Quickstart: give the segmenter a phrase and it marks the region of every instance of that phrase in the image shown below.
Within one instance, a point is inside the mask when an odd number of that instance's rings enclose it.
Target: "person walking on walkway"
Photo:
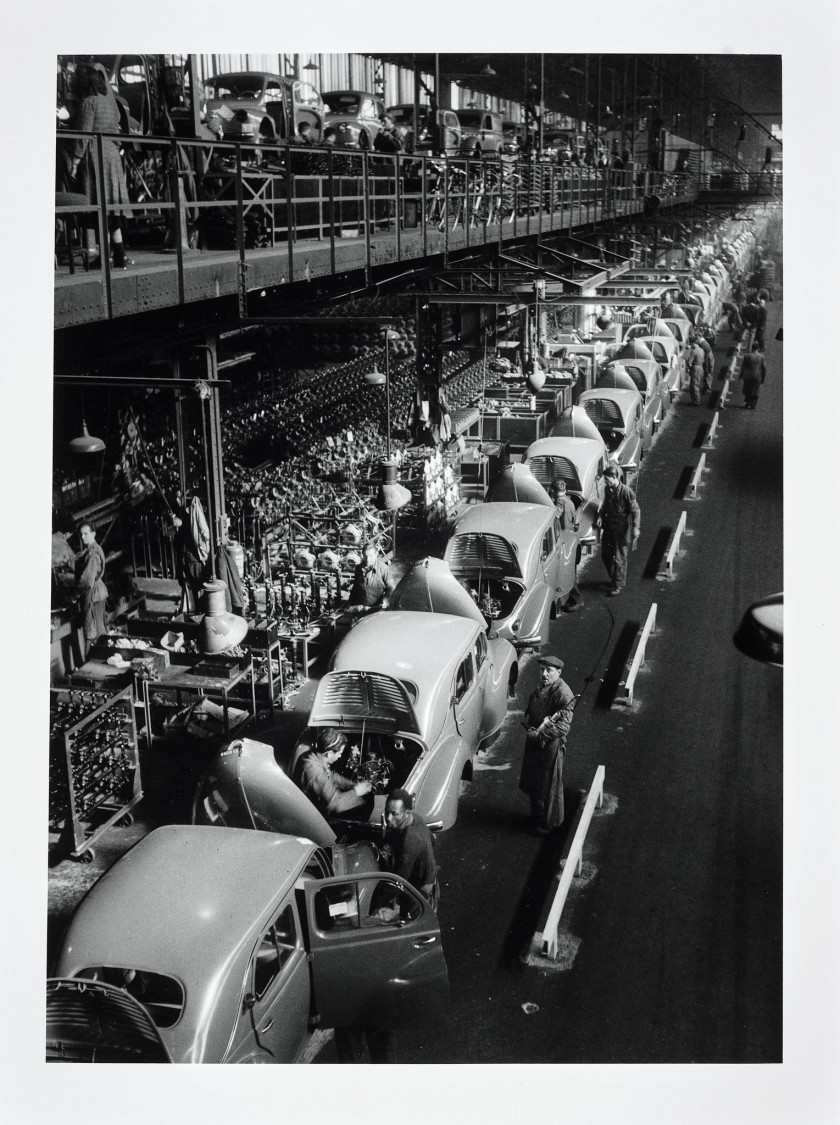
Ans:
[[[531,827],[537,835],[548,835],[552,829],[561,826],[564,820],[564,803],[562,774],[567,740],[574,712],[575,696],[560,674],[565,662],[554,656],[548,655],[538,658],[540,682],[530,697],[525,711],[524,724],[527,732],[519,784],[519,789],[530,797]]]
[[[743,359],[740,373],[746,409],[755,409],[758,402],[760,387],[764,382],[766,377],[766,370],[765,357],[759,344],[755,341],[750,352]]]
[[[606,491],[598,513],[598,525],[601,529],[601,556],[611,581],[610,596],[619,595],[626,583],[628,550],[640,537],[640,509],[634,492],[621,482],[621,469],[612,463],[605,471],[604,480]]]
[[[704,381],[705,361],[705,352],[698,342],[697,336],[692,332],[689,338],[691,347],[687,360],[687,367],[691,400],[695,404],[700,404],[700,397]]]

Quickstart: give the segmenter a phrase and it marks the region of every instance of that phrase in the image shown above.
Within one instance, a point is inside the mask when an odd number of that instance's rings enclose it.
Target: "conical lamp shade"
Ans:
[[[84,454],[102,452],[105,448],[105,443],[101,438],[90,436],[87,426],[86,420],[82,419],[82,436],[72,439],[69,443],[69,450],[74,453]]]
[[[546,381],[546,373],[540,368],[535,366],[528,376],[527,381],[532,390],[537,391],[542,389]]]
[[[227,611],[225,595],[227,588],[225,583],[219,580],[210,580],[204,584],[203,590],[206,604],[204,616],[200,625],[196,640],[200,651],[206,654],[214,654],[223,653],[241,642],[248,631],[248,624],[245,618],[237,616]]]
[[[375,367],[373,370],[365,373],[364,378],[365,383],[372,386],[382,386],[386,381],[386,376]]]
[[[379,511],[394,511],[402,508],[412,501],[412,493],[397,481],[397,463],[392,461],[382,461],[380,465],[381,475],[381,483],[376,496],[375,505]]]

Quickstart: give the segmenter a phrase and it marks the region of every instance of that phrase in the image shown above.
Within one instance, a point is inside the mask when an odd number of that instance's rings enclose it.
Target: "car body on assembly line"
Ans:
[[[414,106],[410,103],[389,106],[386,111],[403,137],[406,153],[429,155],[435,151],[434,125],[431,108],[426,105],[418,106],[416,136],[414,126]],[[461,152],[461,125],[454,110],[440,109],[437,112],[437,127],[441,135],[441,154],[453,156]]]
[[[313,141],[321,140],[324,121],[324,105],[316,89],[309,83],[267,72],[248,71],[211,76],[204,81],[206,122],[208,128],[222,140],[261,143],[290,140],[296,136],[299,125],[304,122],[310,124]]]
[[[653,360],[659,364],[663,380],[672,400],[680,389],[685,377],[685,359],[678,341],[673,337],[645,335],[625,340],[614,356],[615,361],[623,364],[634,359]]]
[[[645,413],[642,397],[627,375],[628,386],[599,386],[580,395],[578,403],[597,427],[606,444],[611,460],[619,464],[625,474],[637,471],[645,452],[650,448],[653,434],[652,418]]]
[[[398,875],[375,872],[334,875],[328,853],[316,843],[302,838],[236,828],[172,825],[152,831],[101,877],[84,898],[70,921],[57,961],[57,976],[90,980],[125,989],[150,1016],[173,1063],[258,1063],[303,1061],[315,1028],[362,1026],[382,1028],[406,1026],[442,1011],[448,1002],[448,979],[437,920],[428,902]]]
[[[554,503],[526,465],[514,464],[506,467],[498,482],[491,486],[484,503],[469,507],[455,522],[443,556],[455,576],[466,588],[483,613],[493,633],[520,647],[537,646],[548,641],[548,622],[567,599],[574,585],[578,550],[578,534],[573,528],[563,530]],[[515,480],[517,476],[528,476],[531,487],[524,495],[534,495],[534,502],[520,501],[521,490],[500,493],[497,484],[504,485],[506,477]]]
[[[359,148],[365,150],[373,150],[375,138],[382,128],[382,117],[385,111],[384,102],[369,92],[356,90],[336,90],[322,94],[326,112],[326,126],[333,128],[336,134],[337,145]]]
[[[620,377],[628,377],[642,396],[646,425],[650,425],[651,435],[655,434],[665,417],[671,404],[671,397],[669,389],[663,379],[660,365],[653,359],[626,359],[608,363],[596,379],[596,387],[617,386],[626,385]]]
[[[576,507],[581,547],[590,550],[596,542],[595,523],[604,492],[603,475],[609,463],[609,452],[597,428],[580,406],[565,409],[552,429],[552,435],[533,442],[525,451],[523,462],[529,466],[537,480],[547,488],[557,481],[563,480],[566,484],[567,494]]]
[[[475,158],[502,153],[505,141],[501,114],[481,109],[458,109],[456,113],[461,127],[461,154]]]
[[[448,829],[456,820],[461,779],[470,777],[475,752],[500,730],[506,715],[508,694],[519,670],[514,648],[502,637],[488,637],[484,618],[441,560],[425,560],[434,570],[435,583],[451,585],[454,613],[397,608],[406,603],[401,588],[412,572],[405,577],[391,596],[389,609],[362,619],[337,646],[329,670],[318,685],[306,729],[294,750],[291,774],[296,781],[301,757],[312,748],[316,734],[324,728],[339,728],[348,738],[347,756],[334,766],[344,776],[356,777],[357,763],[376,770],[371,821],[380,820],[389,790],[403,786],[415,796],[415,814],[434,827]]]

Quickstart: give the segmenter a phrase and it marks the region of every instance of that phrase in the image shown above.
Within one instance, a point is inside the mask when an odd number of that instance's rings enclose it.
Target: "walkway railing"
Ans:
[[[98,246],[107,246],[107,225],[121,215],[128,244],[135,251],[169,252],[177,266],[177,304],[187,301],[183,264],[203,252],[236,254],[244,266],[264,249],[285,253],[283,280],[290,282],[306,276],[300,252],[327,250],[326,266],[319,262],[319,272],[345,272],[348,244],[364,248],[362,264],[353,254],[353,268],[376,264],[371,240],[391,239],[393,262],[468,247],[570,230],[589,223],[643,212],[645,197],[656,195],[662,204],[689,202],[696,197],[697,182],[684,176],[554,165],[496,155],[479,160],[376,153],[325,146],[213,143],[188,139],[89,134],[61,130],[57,135],[57,192],[79,191],[69,174],[71,155],[87,143],[92,202],[70,199],[56,209],[57,218],[71,218],[71,247],[56,245],[57,278],[70,271],[70,251],[84,245],[86,227],[94,229]],[[131,203],[106,204],[101,189],[108,145],[119,145]],[[107,316],[113,315],[111,271],[103,253],[103,279],[107,292]]]

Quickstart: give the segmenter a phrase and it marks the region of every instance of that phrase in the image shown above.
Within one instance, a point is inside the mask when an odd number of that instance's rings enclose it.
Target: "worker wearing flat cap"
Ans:
[[[367,819],[372,809],[373,802],[371,783],[367,780],[354,782],[332,768],[345,752],[347,737],[342,733],[330,727],[319,731],[315,739],[315,747],[301,758],[296,780],[305,794],[327,819],[336,818]]]
[[[527,703],[523,724],[527,730],[519,787],[530,798],[531,812],[531,826],[536,834],[545,836],[564,822],[564,804],[562,774],[567,738],[574,713],[575,695],[560,675],[564,662],[555,656],[540,656],[538,661],[540,682]]]

